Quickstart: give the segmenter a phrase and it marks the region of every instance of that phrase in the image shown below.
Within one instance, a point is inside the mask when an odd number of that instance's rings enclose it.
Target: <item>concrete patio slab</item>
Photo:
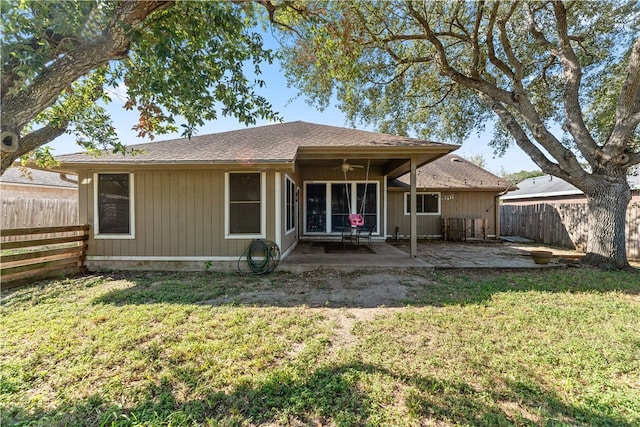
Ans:
[[[556,257],[548,265],[537,265],[530,256],[530,250],[550,250],[538,245],[528,247],[529,245],[507,243],[498,241],[466,242],[423,241],[418,243],[418,258],[434,265],[434,269],[529,269],[562,268],[567,264],[559,263]],[[409,253],[409,242],[400,241],[391,243]],[[558,255],[557,250],[554,255]]]
[[[295,249],[291,252],[287,258],[280,263],[278,269],[297,273],[325,268],[341,271],[366,270],[378,269],[391,270],[395,269],[402,270],[417,268],[434,271],[434,266],[419,258],[412,258],[401,249],[386,243],[372,243],[370,252],[363,249],[354,252],[348,245],[343,252],[338,250],[332,253],[326,253],[322,242],[299,242]]]
[[[356,252],[347,246],[344,252],[337,250],[332,253],[326,253],[322,242],[300,242],[288,257],[280,264],[279,269],[294,272],[312,271],[318,269],[332,269],[342,271],[365,270],[404,270],[418,268],[430,271],[444,269],[524,269],[564,268],[567,264],[559,261],[558,257],[580,258],[580,254],[575,251],[547,247],[536,244],[510,243],[499,241],[465,242],[448,242],[435,240],[419,241],[418,246],[418,255],[415,259],[409,256],[409,241],[391,241],[387,243],[374,243],[371,247],[374,253],[363,251]],[[551,250],[555,256],[548,265],[535,264],[529,253],[534,250]]]

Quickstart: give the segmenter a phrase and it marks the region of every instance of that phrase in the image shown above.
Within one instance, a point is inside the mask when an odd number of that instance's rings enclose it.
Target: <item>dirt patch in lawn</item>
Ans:
[[[232,304],[289,307],[304,306],[321,313],[332,325],[333,332],[330,341],[330,352],[347,350],[357,345],[358,339],[353,333],[355,324],[372,320],[377,317],[391,315],[418,300],[433,282],[432,277],[406,272],[372,272],[355,274],[327,271],[316,271],[293,276],[288,275],[264,277],[249,287],[245,286],[239,292],[232,295],[224,295],[201,303],[215,306]]]
[[[414,274],[398,272],[391,273],[385,272],[360,274],[342,274],[335,272],[318,271],[290,277],[266,277],[251,286],[231,295],[225,295],[202,302],[203,304],[220,305],[234,304],[253,305],[302,306],[339,308],[343,307],[375,308],[383,306],[398,307],[406,306],[425,292],[425,286],[432,282],[430,278]]]

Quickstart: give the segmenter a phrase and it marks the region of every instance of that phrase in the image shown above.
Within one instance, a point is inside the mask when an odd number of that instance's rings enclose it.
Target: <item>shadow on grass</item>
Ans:
[[[481,426],[524,425],[556,425],[629,426],[633,424],[604,411],[598,413],[580,406],[566,405],[560,397],[536,384],[526,384],[507,381],[497,389],[478,390],[464,381],[448,382],[434,378],[397,375],[384,368],[360,363],[352,363],[331,367],[319,368],[305,375],[303,370],[285,369],[275,370],[268,378],[260,382],[244,384],[227,392],[209,389],[201,384],[187,384],[191,393],[197,386],[200,399],[184,401],[185,383],[178,380],[189,373],[175,373],[176,377],[171,380],[166,377],[159,384],[151,383],[141,392],[140,402],[134,408],[123,408],[97,394],[60,408],[30,414],[16,404],[3,410],[2,425],[73,425],[82,426],[105,425],[123,426],[134,425],[212,425],[226,426],[247,425],[325,425],[348,426],[399,424],[409,422]],[[382,385],[383,389],[366,386],[371,383]],[[384,386],[393,391],[391,395],[385,394]]]
[[[298,275],[287,273],[278,273],[268,276],[249,276],[230,273],[114,273],[104,277],[110,281],[125,278],[134,285],[124,289],[110,291],[96,299],[94,303],[119,305],[164,303],[183,304],[204,304],[214,306],[246,305],[290,307],[306,305],[310,307],[357,308],[464,305],[483,303],[491,299],[493,295],[506,292],[593,293],[618,292],[635,295],[640,294],[640,273],[636,271],[601,271],[593,269],[570,269],[528,272],[492,271],[467,270],[463,271],[434,273],[412,271],[393,277],[387,285],[376,282],[368,284],[365,280],[368,274],[375,278],[374,274],[365,272],[322,274],[316,272]],[[358,285],[352,285],[357,277]]]
[[[604,271],[588,268],[581,269],[553,270],[530,272],[511,272],[506,270],[482,271],[468,270],[464,271],[440,273],[436,275],[436,280],[431,284],[423,295],[409,305],[425,305],[442,306],[456,304],[472,304],[483,303],[490,300],[493,295],[506,292],[529,292],[533,291],[552,293],[605,293],[618,292],[633,295],[640,295],[640,270],[626,271]]]

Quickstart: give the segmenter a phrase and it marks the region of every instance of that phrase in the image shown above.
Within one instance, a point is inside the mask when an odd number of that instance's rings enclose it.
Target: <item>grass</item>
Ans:
[[[385,425],[554,426],[570,425],[631,426],[640,424],[640,273],[574,269],[561,271],[526,273],[460,273],[422,274],[421,292],[403,307],[371,309],[239,304],[233,300],[248,289],[291,289],[298,282],[313,280],[318,287],[336,275],[294,276],[283,273],[261,278],[214,273],[174,274],[97,275],[47,282],[9,292],[2,297],[2,345],[0,349],[0,425],[229,426],[272,425],[331,425],[340,426]],[[345,281],[357,275],[341,275]]]

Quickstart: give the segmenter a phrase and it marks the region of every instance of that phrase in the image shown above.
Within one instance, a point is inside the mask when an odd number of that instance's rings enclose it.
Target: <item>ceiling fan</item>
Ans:
[[[343,173],[346,173],[352,171],[356,168],[364,168],[364,166],[362,165],[353,165],[348,163],[346,158],[345,160],[344,158],[342,165],[333,169],[341,169]]]

